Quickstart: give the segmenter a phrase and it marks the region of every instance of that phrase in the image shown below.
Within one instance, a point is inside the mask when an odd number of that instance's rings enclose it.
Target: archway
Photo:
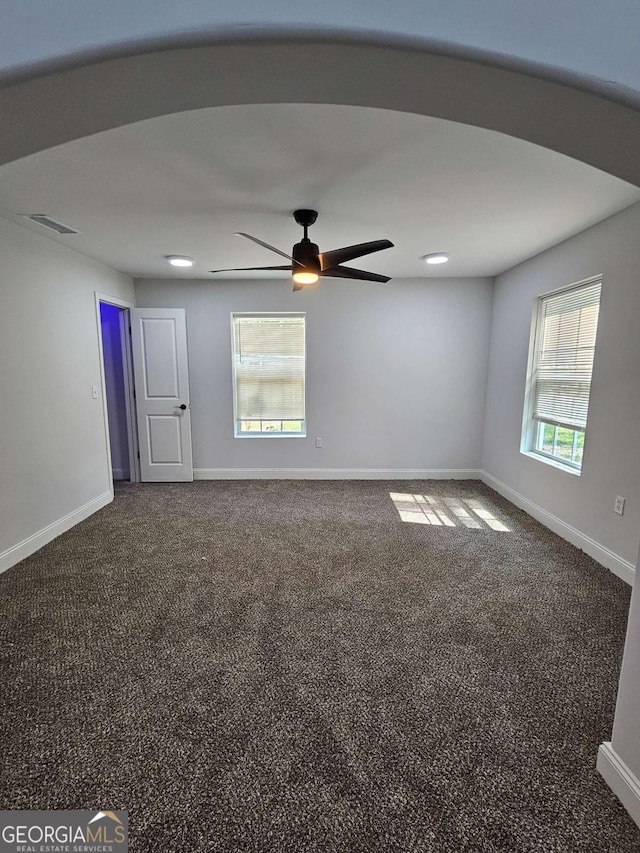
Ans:
[[[376,107],[439,117],[502,132],[566,154],[640,186],[640,149],[634,144],[640,132],[640,112],[588,90],[532,75],[529,69],[499,67],[458,55],[439,53],[401,43],[307,37],[276,35],[271,38],[158,49],[82,63],[8,85],[0,91],[0,110],[8,118],[0,135],[0,164],[84,136],[154,116],[220,105],[259,103],[330,103]]]

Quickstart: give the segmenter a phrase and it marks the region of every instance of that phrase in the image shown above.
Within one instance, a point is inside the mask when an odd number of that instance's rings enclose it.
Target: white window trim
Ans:
[[[532,416],[535,389],[533,379],[535,350],[537,341],[538,323],[541,308],[542,300],[557,293],[596,283],[602,283],[603,275],[597,274],[563,287],[555,288],[538,295],[534,298],[529,336],[529,343],[521,435],[520,453],[529,458],[548,465],[575,476],[581,476],[583,466],[577,466],[573,463],[565,461],[535,449],[535,435],[537,425]]]
[[[232,378],[233,412],[233,429],[234,439],[303,439],[307,438],[306,395],[307,385],[306,381],[307,375],[306,316],[306,312],[296,311],[231,311],[230,316],[230,347]],[[248,432],[244,433],[238,432],[237,403],[237,391],[235,369],[234,328],[234,317],[268,317],[304,317],[304,377],[305,415],[302,432],[297,433],[271,432]]]
[[[565,462],[556,457],[551,456],[535,450],[526,450],[521,448],[521,454],[537,462],[541,462],[569,474],[580,477],[582,473],[582,468],[570,463]]]

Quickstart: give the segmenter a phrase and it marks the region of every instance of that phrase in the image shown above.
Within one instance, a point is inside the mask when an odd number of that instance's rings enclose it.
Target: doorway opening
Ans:
[[[116,299],[96,294],[98,324],[101,358],[103,401],[105,412],[105,426],[108,466],[112,482],[123,481],[140,482],[138,444],[135,414],[135,399],[130,334],[129,304]]]

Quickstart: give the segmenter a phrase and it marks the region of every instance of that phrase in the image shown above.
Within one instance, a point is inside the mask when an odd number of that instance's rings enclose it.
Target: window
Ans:
[[[235,437],[260,437],[305,436],[305,314],[232,314],[232,334]]]
[[[601,284],[600,276],[562,290],[538,298],[534,314],[533,345],[529,361],[529,382],[525,409],[522,450],[557,463],[579,473],[582,464],[598,321]]]

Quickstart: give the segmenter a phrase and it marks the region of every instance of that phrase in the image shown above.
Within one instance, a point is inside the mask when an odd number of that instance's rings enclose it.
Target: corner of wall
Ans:
[[[57,537],[113,501],[114,497],[114,490],[109,490],[81,507],[59,519],[20,542],[0,554],[0,573],[6,571],[34,553]]]
[[[640,827],[640,781],[622,760],[613,749],[611,742],[605,742],[599,747],[596,766],[597,770],[611,790],[620,801],[636,824]]]

